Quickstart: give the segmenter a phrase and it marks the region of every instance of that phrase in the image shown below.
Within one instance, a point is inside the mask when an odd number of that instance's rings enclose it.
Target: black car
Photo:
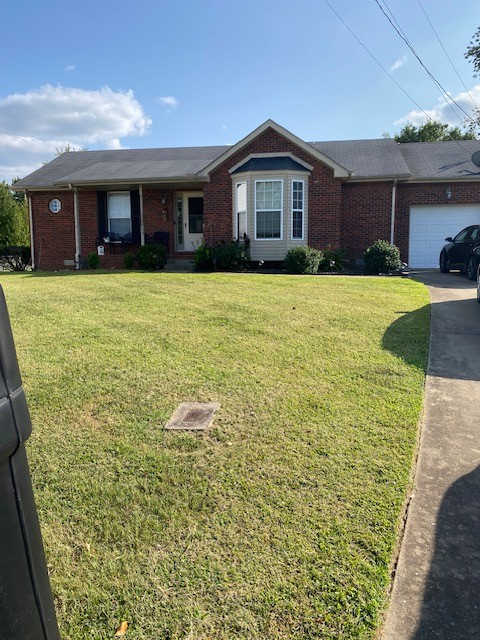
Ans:
[[[477,301],[480,305],[480,265],[477,272]]]
[[[471,225],[464,229],[453,238],[449,237],[445,239],[447,243],[442,249],[439,260],[441,273],[446,273],[453,269],[459,269],[465,272],[467,276],[470,280],[475,280],[477,276],[477,271],[480,261],[480,225]]]

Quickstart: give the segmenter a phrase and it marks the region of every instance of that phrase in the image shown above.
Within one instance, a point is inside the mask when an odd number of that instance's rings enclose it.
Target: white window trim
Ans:
[[[249,184],[249,180],[240,180],[235,183],[235,230],[235,240],[242,240],[239,238],[238,219],[238,215],[240,212],[238,206],[238,187],[243,184],[245,184],[246,193],[245,202],[245,217],[246,215],[245,227],[246,231],[244,232],[248,235],[248,195],[249,190],[248,188]]]
[[[254,181],[254,221],[255,241],[262,242],[277,242],[283,240],[283,231],[284,217],[283,212],[284,180],[280,178],[267,178],[265,179],[259,179]],[[257,238],[257,191],[256,185],[261,182],[281,182],[281,192],[280,215],[280,237],[276,238]]]
[[[130,191],[111,191],[107,193],[107,220],[108,232],[112,234],[111,227],[111,221],[109,201],[109,197],[111,194],[116,195],[128,195],[130,210],[130,218],[129,216],[130,224],[130,231],[126,233],[132,233],[132,217],[131,202],[130,197],[131,199]],[[127,218],[113,218],[116,219],[129,219]]]
[[[291,205],[290,210],[291,232],[291,241],[303,241],[305,238],[305,181],[301,179],[295,179],[295,178],[291,180]],[[294,183],[302,183],[302,209],[296,209],[294,210],[293,206],[294,188]],[[294,228],[293,219],[294,212],[301,212],[302,216],[302,233],[301,237],[293,237]]]

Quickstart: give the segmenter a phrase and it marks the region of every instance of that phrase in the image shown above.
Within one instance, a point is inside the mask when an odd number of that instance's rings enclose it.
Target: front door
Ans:
[[[177,196],[177,216],[176,220],[177,226],[176,232],[177,250],[182,251],[195,251],[201,244],[203,240],[203,194],[200,192],[186,192]]]

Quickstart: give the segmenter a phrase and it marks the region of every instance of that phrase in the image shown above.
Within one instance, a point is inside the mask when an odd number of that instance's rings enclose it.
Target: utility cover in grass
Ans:
[[[185,402],[180,405],[166,425],[164,429],[177,430],[207,430],[213,420],[216,410],[220,407],[220,403],[209,403]]]

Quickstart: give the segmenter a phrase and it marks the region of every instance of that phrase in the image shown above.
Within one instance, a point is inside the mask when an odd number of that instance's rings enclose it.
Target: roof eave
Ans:
[[[414,178],[410,178],[408,182],[413,183],[427,183],[462,182],[469,182],[480,181],[480,173],[472,176],[462,177],[447,176],[441,177],[430,177]]]
[[[164,184],[188,182],[204,182],[205,180],[200,178],[195,174],[190,175],[169,177],[161,177],[145,179],[141,179],[133,177],[129,178],[101,180],[98,179],[94,180],[67,181],[63,179],[55,182],[51,188],[56,188],[60,186],[64,186],[69,187],[69,185],[77,187],[90,186],[120,185],[135,184],[143,185],[148,184]]]
[[[378,182],[382,181],[405,180],[410,180],[412,174],[394,174],[396,175],[373,176],[359,176],[351,175],[348,181],[349,183],[354,182]]]

